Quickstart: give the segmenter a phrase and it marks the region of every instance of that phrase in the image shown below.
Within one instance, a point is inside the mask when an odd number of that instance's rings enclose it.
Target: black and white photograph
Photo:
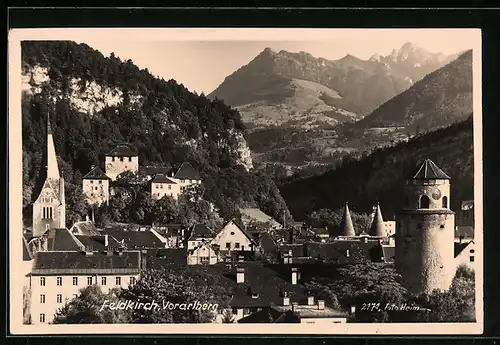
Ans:
[[[481,334],[483,318],[482,139],[481,134],[481,31],[477,29],[205,29],[146,28],[70,29],[16,29],[9,32],[9,203],[10,327],[12,334],[185,334]]]

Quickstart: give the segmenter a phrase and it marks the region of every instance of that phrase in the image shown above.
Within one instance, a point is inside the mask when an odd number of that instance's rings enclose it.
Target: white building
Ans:
[[[163,174],[158,173],[154,176],[150,182],[150,190],[152,197],[156,199],[160,199],[165,196],[169,196],[176,200],[177,200],[181,192],[181,185],[178,183],[167,177]]]
[[[469,268],[474,269],[475,266],[476,248],[474,241],[468,241],[470,242],[455,243],[455,260],[457,268],[462,265],[463,265]]]
[[[126,288],[139,279],[141,267],[141,253],[137,251],[113,251],[109,250],[104,252],[78,251],[49,251],[36,253],[31,276],[31,320],[33,324],[50,323],[58,310],[75,297],[79,295],[81,289],[87,286],[95,284],[99,285],[105,294],[111,289],[117,287]]]
[[[94,166],[89,173],[82,177],[82,190],[88,204],[93,205],[100,205],[104,203],[109,204],[109,182],[110,178],[97,166]]]
[[[135,174],[139,173],[138,172],[139,166],[139,159],[137,154],[129,145],[121,144],[111,151],[105,155],[105,173],[112,181],[116,180],[117,176],[124,172],[129,171]]]
[[[223,251],[254,251],[254,244],[250,236],[236,225],[233,221],[227,223],[215,237],[212,242],[214,244],[218,246]]]
[[[202,183],[201,178],[199,174],[189,162],[183,162],[177,170],[173,169],[170,171],[169,178],[173,181],[179,184],[180,192],[182,192],[188,187],[192,185],[198,185]]]

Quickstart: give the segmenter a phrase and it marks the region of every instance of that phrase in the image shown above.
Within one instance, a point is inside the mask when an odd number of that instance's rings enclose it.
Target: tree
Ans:
[[[210,275],[204,274],[198,275],[185,271],[150,270],[143,273],[140,279],[132,286],[121,291],[120,298],[127,300],[139,300],[144,303],[156,301],[159,307],[152,310],[138,309],[131,310],[131,318],[134,323],[208,323],[214,320],[217,310],[197,310],[192,307],[187,307],[191,303],[196,303],[217,305],[217,308],[224,308],[227,304],[223,296],[227,294],[224,288],[210,282]],[[168,302],[180,306],[174,309],[164,308],[164,303]]]
[[[117,296],[117,290],[111,290],[108,294],[104,294],[98,285],[92,285],[81,289],[80,294],[66,304],[56,312],[54,319],[52,323],[57,324],[73,324],[114,323],[128,323],[130,320],[127,311],[120,309],[114,309],[103,307],[105,304],[116,303],[120,302]]]
[[[23,289],[23,324],[31,324],[31,289],[28,287],[24,286]]]

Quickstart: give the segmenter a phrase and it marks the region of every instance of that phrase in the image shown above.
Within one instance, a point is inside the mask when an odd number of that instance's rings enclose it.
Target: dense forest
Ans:
[[[359,159],[351,159],[347,156],[336,169],[327,172],[322,175],[292,182],[279,187],[294,217],[299,220],[304,220],[307,215],[315,210],[341,208],[347,200],[351,207],[359,212],[369,212],[376,201],[380,201],[384,216],[390,219],[402,201],[402,190],[405,181],[417,168],[419,163],[427,158],[431,159],[451,177],[451,209],[457,210],[461,200],[470,200],[474,198],[473,143],[472,114],[467,120],[423,135],[416,136],[408,141],[394,146],[377,149],[372,153]]]
[[[68,41],[23,41],[22,46],[23,75],[28,76],[37,68],[47,69],[48,79],[38,83],[31,77],[31,90],[23,92],[22,113],[24,206],[28,209],[35,196],[42,165],[46,139],[46,120],[49,112],[60,166],[66,179],[67,201],[70,218],[79,218],[71,209],[79,203],[82,176],[90,170],[91,166],[103,162],[103,155],[120,143],[129,143],[138,150],[140,165],[161,165],[174,166],[188,160],[199,172],[204,182],[205,198],[216,205],[223,217],[234,217],[238,206],[254,205],[273,216],[282,215],[283,209],[289,214],[274,182],[263,173],[249,171],[242,163],[240,152],[244,129],[239,113],[218,100],[211,100],[202,95],[194,94],[174,80],[167,81],[155,77],[146,69],[141,71],[131,60],[122,61],[113,54],[108,58],[86,45]],[[96,111],[86,112],[74,106],[76,97],[84,101],[89,89],[96,86],[110,91],[113,96],[122,95],[121,102],[106,105]],[[85,212],[80,209],[74,212]]]

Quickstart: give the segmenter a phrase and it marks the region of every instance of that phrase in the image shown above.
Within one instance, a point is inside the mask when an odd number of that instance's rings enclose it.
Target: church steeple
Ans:
[[[50,122],[50,115],[48,112],[47,119],[47,148],[46,146],[47,154],[47,179],[54,180],[59,180],[60,176],[57,161],[53,137],[52,130]]]
[[[344,210],[344,212],[342,220],[340,227],[340,236],[355,236],[355,232],[347,202],[346,202]]]
[[[370,229],[369,234],[376,237],[381,237],[385,236],[384,223],[382,215],[380,208],[379,203],[377,203],[376,209]]]

